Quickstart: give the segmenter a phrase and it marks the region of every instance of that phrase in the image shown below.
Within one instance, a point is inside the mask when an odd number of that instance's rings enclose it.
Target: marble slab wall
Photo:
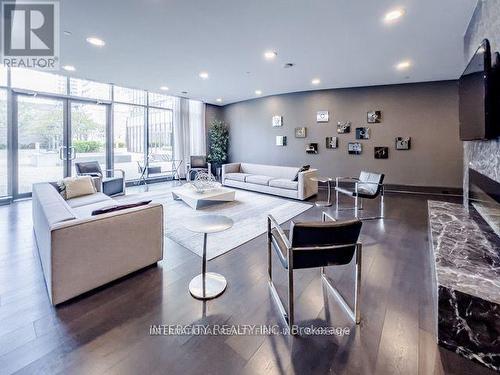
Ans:
[[[434,254],[438,301],[438,341],[440,345],[461,355],[500,372],[500,239],[473,208],[469,210],[458,204],[435,201],[428,201],[431,244]]]

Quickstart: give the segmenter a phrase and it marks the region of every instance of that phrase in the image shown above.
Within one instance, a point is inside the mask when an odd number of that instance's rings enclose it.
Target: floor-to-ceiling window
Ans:
[[[172,112],[169,110],[157,108],[150,108],[148,112],[148,145],[150,155],[157,159],[163,158],[164,159],[171,159],[173,154],[173,141]]]
[[[145,112],[146,108],[140,106],[125,104],[115,104],[113,108],[113,155],[115,168],[124,170],[125,174],[127,180],[134,180],[140,177],[139,168],[144,166],[145,156]]]
[[[98,104],[85,102],[70,101],[70,138],[68,142],[70,152],[70,156],[72,171],[71,175],[75,175],[75,163],[83,162],[98,161],[102,169],[108,168],[107,161],[108,161],[107,146],[107,106]]]
[[[173,99],[167,95],[129,88],[46,72],[15,68],[8,70],[0,65],[0,197],[11,195],[17,197],[30,195],[32,183],[57,180],[63,177],[75,174],[74,163],[80,161],[98,161],[103,169],[125,169],[127,181],[138,180],[140,171],[151,157],[160,157],[164,160],[170,160],[173,154],[172,119]],[[7,119],[8,108],[12,108],[12,119]],[[12,148],[8,145],[12,139]]]
[[[61,152],[64,142],[64,104],[62,100],[23,95],[15,95],[17,107],[17,138],[16,157],[17,163],[15,167],[17,177],[16,186],[18,194],[30,193],[33,183],[48,181],[56,181],[64,177],[64,158]]]
[[[7,156],[8,140],[7,115],[7,90],[0,87],[0,197],[8,196],[8,160]]]

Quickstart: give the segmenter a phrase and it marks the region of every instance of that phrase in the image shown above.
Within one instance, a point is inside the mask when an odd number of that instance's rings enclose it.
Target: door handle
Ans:
[[[76,157],[76,151],[74,146],[70,146],[72,147],[69,147],[70,151],[70,159],[68,160],[74,160]]]
[[[61,146],[59,149],[59,156],[60,160],[64,161],[68,159],[65,156],[65,154],[67,153],[63,152],[66,148],[65,146]]]

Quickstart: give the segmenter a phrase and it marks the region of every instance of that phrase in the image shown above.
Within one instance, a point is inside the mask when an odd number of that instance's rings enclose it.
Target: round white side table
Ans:
[[[193,232],[203,233],[202,273],[193,278],[189,285],[189,291],[194,298],[205,300],[217,297],[223,293],[227,286],[227,282],[224,276],[213,272],[206,272],[207,254],[207,237],[209,233],[214,233],[226,230],[233,226],[233,220],[228,217],[221,215],[214,215],[201,215],[194,218],[184,224],[185,228]]]

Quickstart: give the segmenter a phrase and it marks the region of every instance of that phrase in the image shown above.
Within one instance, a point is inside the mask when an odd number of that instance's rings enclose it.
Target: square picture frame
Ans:
[[[276,136],[276,146],[286,146],[287,144],[287,137],[285,136]]]
[[[398,150],[410,150],[411,148],[411,137],[396,137],[395,140],[395,149]]]
[[[272,126],[275,127],[279,127],[283,126],[283,116],[276,115],[272,117]]]
[[[325,110],[321,110],[323,111],[317,111],[317,116],[316,120],[318,123],[322,123],[329,122],[329,111]]]
[[[372,111],[368,111],[367,114],[367,123],[371,124],[372,123],[381,123],[382,117],[382,112],[379,110],[376,110]]]
[[[385,146],[375,146],[374,149],[374,158],[377,159],[388,159],[389,157],[389,147]]]
[[[305,127],[296,127],[295,130],[295,138],[306,138],[307,136],[307,128]]]
[[[355,130],[355,138],[358,140],[366,140],[370,139],[370,128],[368,127],[357,127]]]
[[[359,142],[349,142],[348,145],[348,154],[354,155],[358,155],[362,154],[362,144]]]
[[[337,133],[339,134],[343,134],[350,133],[351,126],[351,122],[349,121],[342,121],[344,122],[339,121],[337,124]]]
[[[318,154],[318,143],[310,143],[306,145],[306,153],[309,154]]]
[[[326,137],[326,148],[329,149],[337,149],[338,147],[338,137],[332,136],[334,137]]]

